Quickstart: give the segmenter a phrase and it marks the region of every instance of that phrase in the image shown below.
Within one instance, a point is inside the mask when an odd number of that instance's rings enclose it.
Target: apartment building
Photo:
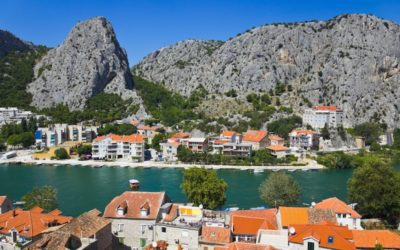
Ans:
[[[307,109],[304,112],[303,116],[302,117],[304,126],[305,125],[309,125],[313,127],[314,128],[323,128],[326,123],[329,127],[333,127],[335,128],[341,126],[343,123],[343,110],[340,109],[333,105],[331,106],[314,106],[313,108]]]
[[[33,113],[29,111],[20,110],[20,109],[14,107],[11,107],[7,108],[0,108],[0,126],[6,123],[19,123],[24,119],[28,120],[29,118],[33,117]]]
[[[127,136],[123,136],[112,134],[104,136],[100,136],[95,139],[92,144],[92,158],[100,160],[106,159],[111,160],[119,160],[117,159],[129,160],[144,161],[144,140],[143,136],[138,134],[134,134]]]

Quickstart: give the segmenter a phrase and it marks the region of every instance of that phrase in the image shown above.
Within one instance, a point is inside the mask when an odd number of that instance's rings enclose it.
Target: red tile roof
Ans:
[[[270,145],[272,146],[268,146],[267,149],[274,151],[284,151],[288,150],[288,147],[286,147],[282,145]]]
[[[352,231],[354,243],[357,248],[368,248],[373,249],[378,243],[382,245],[384,249],[400,249],[400,236],[393,232],[386,230],[354,230]]]
[[[204,226],[202,228],[202,232],[201,236],[203,241],[211,243],[218,243],[222,244],[231,242],[231,233],[229,228],[222,227]]]
[[[99,136],[94,139],[97,141],[98,141],[102,140],[106,138],[111,138],[112,141],[122,142],[139,143],[144,143],[144,139],[143,135],[137,134],[127,135],[123,135],[110,134],[103,136]]]
[[[315,132],[315,131],[303,129],[295,129],[290,132],[291,133],[295,133],[298,135],[296,136],[305,135],[314,134]]]
[[[277,249],[269,245],[259,244],[253,243],[237,242],[233,242],[224,246],[218,247],[214,247],[214,250],[275,250]]]
[[[0,234],[9,234],[11,229],[16,229],[20,235],[25,237],[30,238],[37,236],[50,227],[49,224],[56,226],[67,223],[72,220],[72,217],[64,216],[59,215],[59,209],[57,212],[43,213],[43,208],[35,207],[30,210],[23,210],[19,208],[12,210],[0,215]]]
[[[291,224],[306,224],[309,222],[308,209],[309,208],[303,207],[279,207],[279,212],[281,217],[281,221],[282,227],[287,227]]]
[[[235,135],[236,133],[237,135],[237,132],[228,130],[224,130],[221,135],[224,137],[231,137]]]
[[[139,130],[148,130],[155,131],[160,128],[157,126],[140,125],[137,127],[137,128]]]
[[[277,228],[276,216],[277,210],[275,209],[265,209],[261,210],[240,210],[231,212],[231,219],[230,221],[233,234],[238,234],[257,235],[259,229],[267,229],[276,230]]]
[[[350,241],[352,240],[353,236],[351,232],[347,227],[339,226],[335,225],[331,223],[325,223],[321,224],[289,225],[295,229],[295,234],[289,236],[289,242],[299,244],[303,244],[305,239],[309,238],[313,238],[318,241],[321,248],[334,249],[356,249],[354,243]],[[333,238],[333,242],[328,242],[329,237]]]
[[[325,111],[335,111],[340,110],[334,105],[330,105],[332,106],[314,106],[313,108],[314,110]]]
[[[216,139],[218,140],[214,140],[213,143],[216,144],[223,144],[228,143],[231,141],[228,139]]]
[[[335,197],[334,197],[323,200],[315,205],[315,208],[324,209],[329,209],[333,210],[336,214],[340,213],[341,214],[351,214],[352,218],[361,218],[361,215],[351,208],[345,203],[339,199]]]
[[[186,138],[190,138],[190,134],[183,132],[178,132],[174,134],[171,136],[171,138],[182,139]]]
[[[163,192],[144,192],[128,191],[114,198],[105,208],[104,217],[109,218],[115,218],[138,219],[153,220],[157,218],[160,208],[163,204],[166,198],[165,193]],[[126,213],[122,216],[118,215],[117,209],[121,204],[126,204]],[[146,217],[141,216],[141,208],[145,205],[149,207],[149,213]]]
[[[176,219],[178,215],[178,211],[179,205],[177,204],[172,204],[172,206],[170,208],[169,212],[168,212],[163,220],[166,222],[171,222]]]
[[[284,139],[279,136],[274,134],[270,134],[268,137],[269,140],[274,141],[284,141]]]
[[[248,130],[243,136],[243,141],[258,142],[262,141],[267,135],[268,133],[267,131],[261,130],[255,131],[257,130]]]

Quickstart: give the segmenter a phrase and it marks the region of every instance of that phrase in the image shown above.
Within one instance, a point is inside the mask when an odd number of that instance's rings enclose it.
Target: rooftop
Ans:
[[[332,105],[328,106],[315,106],[314,105],[313,110],[324,111],[339,111],[341,110],[336,107],[338,106]]]
[[[377,243],[381,244],[385,249],[400,249],[400,236],[397,234],[393,232],[386,230],[352,230],[353,237],[354,243],[357,248],[369,248],[373,249]]]
[[[235,135],[235,134],[239,134],[237,132],[228,130],[224,130],[221,134],[222,137],[231,137]]]
[[[201,237],[202,241],[208,242],[211,243],[218,243],[222,244],[231,242],[231,234],[230,229],[225,227],[207,226],[203,226],[202,229]]]
[[[134,219],[155,220],[157,217],[161,206],[164,202],[166,200],[166,196],[164,192],[144,192],[128,191],[114,198],[105,208],[104,217],[109,218],[117,218]],[[142,217],[141,210],[144,206],[148,206],[148,214]],[[118,214],[118,208],[125,210],[123,215]]]
[[[99,136],[95,138],[96,141],[100,141],[105,139],[107,138],[111,138],[112,141],[121,142],[140,143],[144,143],[144,138],[142,135],[138,134],[126,135],[121,135],[110,134],[103,136]]]
[[[7,197],[8,196],[0,196],[0,206],[6,201]]]
[[[273,247],[268,245],[251,243],[239,242],[233,242],[223,246],[219,247],[215,247],[214,250],[275,250],[277,249]]]
[[[258,142],[262,141],[266,136],[267,136],[268,132],[263,130],[248,130],[243,136],[243,141]]]
[[[279,136],[274,134],[269,134],[271,135],[268,135],[269,140],[283,141],[284,139],[283,138]]]
[[[259,229],[271,229],[276,230],[277,226],[276,217],[277,209],[264,209],[260,210],[240,210],[231,212],[231,219],[230,221],[233,234],[253,235],[257,235]]]
[[[274,151],[287,151],[289,148],[285,146],[281,145],[270,145],[272,146],[268,146],[267,149]]]
[[[315,208],[324,209],[330,209],[334,211],[335,213],[339,214],[352,214],[350,215],[354,218],[361,218],[361,215],[358,213],[353,209],[346,204],[346,203],[335,197],[334,197],[323,200],[315,205]]]
[[[31,238],[41,234],[45,230],[52,226],[68,223],[72,218],[68,216],[62,216],[61,211],[57,210],[52,211],[48,213],[43,213],[43,209],[39,207],[35,207],[29,210],[23,210],[19,208],[9,211],[0,215],[0,234],[9,234],[11,230],[16,229],[20,235],[27,238]]]

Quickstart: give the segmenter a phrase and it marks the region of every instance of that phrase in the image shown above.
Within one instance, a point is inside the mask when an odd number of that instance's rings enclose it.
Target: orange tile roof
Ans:
[[[139,125],[140,123],[140,121],[136,120],[132,120],[130,123],[135,126]]]
[[[123,135],[110,134],[103,136],[99,136],[94,139],[97,141],[98,141],[102,140],[106,138],[111,138],[112,141],[124,142],[137,143],[144,143],[144,139],[143,135],[137,134],[127,135]]]
[[[105,208],[104,217],[109,218],[118,218],[135,219],[154,220],[158,215],[161,205],[165,202],[166,197],[164,192],[144,192],[128,191],[114,198]],[[149,214],[145,217],[141,216],[140,208],[147,202],[150,209],[149,210]],[[118,206],[126,204],[126,214],[122,216],[118,216],[117,210]]]
[[[243,136],[243,141],[258,142],[262,141],[266,136],[267,136],[268,132],[263,130],[248,130]]]
[[[373,249],[377,243],[381,244],[382,245],[384,249],[400,249],[400,236],[397,234],[388,230],[352,230],[353,237],[354,243],[357,248],[369,248]]]
[[[222,243],[220,244],[232,242],[231,241],[231,233],[229,228],[222,227],[204,226],[203,225],[201,236],[203,241],[211,243]]]
[[[273,141],[271,140],[279,141],[283,141],[284,139],[279,136],[274,134],[271,134],[268,136],[269,140]]]
[[[297,133],[297,135],[303,135],[314,134],[315,132],[315,131],[303,129],[295,129],[290,132],[292,133]]]
[[[160,128],[157,126],[140,125],[137,127],[137,128],[139,130],[148,130],[155,131]]]
[[[217,139],[216,141],[215,139],[213,143],[216,144],[221,144],[228,143],[231,141],[228,139]]]
[[[7,212],[0,215],[0,234],[9,234],[11,229],[16,229],[20,235],[25,237],[30,238],[37,236],[50,227],[50,224],[55,226],[67,223],[72,220],[72,217],[57,215],[53,215],[53,212],[47,213],[43,213],[43,208],[35,207],[30,210],[23,210],[19,208]]]
[[[7,198],[7,196],[0,196],[0,206],[4,203]]]
[[[224,246],[216,247],[214,247],[214,250],[275,250],[277,249],[269,245],[259,244],[254,243],[238,242],[233,242]]]
[[[328,224],[324,223],[325,224],[317,224],[289,225],[295,229],[295,234],[289,236],[289,242],[299,244],[303,244],[305,239],[309,238],[313,238],[318,241],[321,248],[332,249],[352,249],[356,250],[354,243],[350,241],[352,240],[353,236],[351,232],[347,227],[334,225],[329,223]],[[333,237],[333,242],[329,243],[328,240],[329,237]]]
[[[224,130],[221,135],[224,137],[231,137],[236,134],[237,134],[237,132],[228,130]]]
[[[276,215],[277,209],[265,209],[261,210],[240,210],[231,212],[231,219],[230,221],[233,234],[248,234],[257,235],[259,229],[267,229],[276,230],[277,228]]]
[[[287,227],[292,224],[308,224],[309,219],[308,212],[308,208],[304,207],[279,207],[279,211],[281,218],[281,223],[282,227]]]
[[[177,204],[172,204],[169,211],[166,215],[164,219],[162,219],[166,222],[171,222],[176,219],[178,215],[178,211],[179,205]]]
[[[324,209],[329,209],[333,210],[336,214],[340,213],[341,214],[352,214],[350,215],[354,218],[361,218],[361,215],[351,208],[345,203],[339,199],[335,197],[334,197],[323,200],[315,205],[315,208]]]
[[[174,134],[170,137],[173,138],[181,139],[186,138],[190,138],[190,134],[183,132],[178,132]]]
[[[281,145],[270,145],[272,146],[268,146],[267,149],[274,151],[284,151],[288,150],[288,147]]]
[[[335,105],[332,105],[328,106],[314,106],[313,108],[314,110],[325,111],[335,111],[339,110]]]

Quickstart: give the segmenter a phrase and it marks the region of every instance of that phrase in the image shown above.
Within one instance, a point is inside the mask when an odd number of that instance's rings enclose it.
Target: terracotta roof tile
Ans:
[[[308,216],[308,208],[304,207],[279,207],[279,212],[281,217],[281,221],[282,227],[287,227],[291,224],[307,224],[309,219]]]
[[[34,237],[40,234],[45,230],[49,228],[49,224],[59,225],[64,224],[70,221],[72,217],[42,213],[43,211],[40,207],[35,207],[30,210],[23,210],[19,208],[9,211],[0,215],[0,233],[5,234],[9,234],[10,230],[15,229],[19,232],[19,234],[25,237],[30,238]]]
[[[359,248],[369,248],[373,249],[377,243],[381,244],[385,249],[400,249],[400,236],[397,234],[388,230],[352,230],[353,238],[356,247]]]
[[[272,140],[279,141],[284,141],[284,139],[283,138],[279,136],[274,134],[270,134],[268,137],[268,139],[272,141]]]
[[[285,146],[281,145],[270,145],[272,146],[268,146],[267,149],[274,151],[287,151],[289,148]]]
[[[328,106],[314,106],[313,108],[314,110],[325,111],[336,111],[340,110],[336,107],[338,106],[332,105]]]
[[[231,217],[230,221],[233,234],[249,234],[256,235],[259,229],[267,229],[276,230],[277,228],[276,216],[277,210],[275,209],[265,209],[261,210],[240,210],[231,212]]]
[[[128,191],[114,198],[105,208],[104,217],[109,218],[116,218],[139,219],[149,219],[154,220],[158,215],[161,206],[165,202],[166,197],[164,192],[142,192]],[[127,205],[127,210],[125,215],[121,216],[118,215],[117,210],[118,206],[124,203],[125,201]],[[142,217],[140,211],[141,207],[147,202],[148,203],[149,211],[148,216]]]
[[[32,243],[27,249],[33,250],[40,249],[65,250],[72,236],[75,240],[82,238],[88,238],[93,236],[102,229],[111,223],[111,221],[105,218],[99,217],[100,213],[98,210],[94,209],[83,214],[76,218],[71,220],[71,222],[63,226],[55,231],[45,235],[40,239]]]
[[[299,136],[304,135],[314,134],[315,132],[315,131],[303,129],[295,129],[290,132],[291,133],[296,133],[298,137]]]
[[[127,135],[123,135],[109,134],[105,136],[99,136],[94,139],[97,141],[98,141],[102,140],[106,138],[111,138],[112,141],[121,142],[140,143],[144,143],[144,139],[143,135],[137,134]]]
[[[361,215],[354,210],[345,203],[339,199],[335,197],[334,197],[323,200],[315,205],[316,208],[325,209],[330,209],[334,211],[335,213],[348,214],[352,214],[350,215],[354,218],[361,218]]]
[[[229,228],[222,227],[204,226],[202,227],[202,231],[201,238],[202,236],[202,241],[213,243],[222,243],[220,244],[232,242],[231,241],[231,233]]]
[[[243,136],[243,141],[258,142],[262,141],[266,136],[267,136],[268,132],[263,130],[248,130]]]
[[[7,198],[7,196],[0,196],[0,206],[4,203]]]
[[[275,250],[277,249],[269,245],[259,244],[253,243],[237,242],[233,242],[223,246],[219,247],[215,247],[214,250]]]
[[[313,238],[319,241],[319,247],[327,249],[356,249],[354,243],[351,241],[353,237],[351,231],[346,227],[329,224],[305,224],[301,225],[289,225],[295,229],[295,234],[290,236],[288,241],[292,243],[303,244],[305,238]],[[328,239],[332,237],[333,241],[331,243]]]
[[[172,204],[169,211],[168,212],[163,220],[166,222],[171,222],[176,219],[178,215],[178,211],[179,205],[177,204]]]
[[[171,138],[182,139],[186,138],[190,138],[190,134],[183,132],[178,132],[174,134],[171,136]]]
[[[235,135],[236,133],[237,135],[237,132],[228,130],[224,130],[221,135],[224,137],[231,137]]]

